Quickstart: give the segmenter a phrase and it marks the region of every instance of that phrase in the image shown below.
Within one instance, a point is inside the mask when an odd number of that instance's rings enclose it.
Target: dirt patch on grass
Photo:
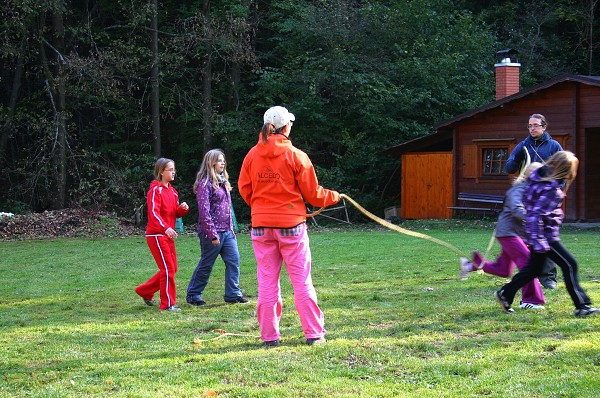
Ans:
[[[71,237],[114,237],[143,236],[145,231],[145,225],[136,226],[133,220],[119,217],[112,213],[83,209],[64,209],[66,210],[49,211],[24,215],[4,216],[0,218],[0,239],[5,241],[10,240],[21,240],[44,239]]]

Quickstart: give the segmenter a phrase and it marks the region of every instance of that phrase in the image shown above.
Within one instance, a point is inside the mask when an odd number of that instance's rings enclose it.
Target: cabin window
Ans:
[[[507,175],[504,171],[504,167],[509,155],[509,147],[485,147],[485,146],[481,148],[482,157],[481,170],[482,176],[498,176]]]
[[[506,179],[507,175],[504,171],[505,164],[511,152],[515,146],[515,138],[507,139],[474,139],[472,144],[467,144],[462,147],[462,174],[463,178],[472,178],[478,181]]]

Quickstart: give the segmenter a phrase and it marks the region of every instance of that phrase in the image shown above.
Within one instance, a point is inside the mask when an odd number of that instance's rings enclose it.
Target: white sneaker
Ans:
[[[461,257],[460,260],[459,276],[459,280],[463,281],[467,279],[469,275],[470,271],[471,273],[474,268],[473,265],[467,258]]]
[[[530,309],[543,310],[546,308],[542,305],[539,305],[530,303],[526,303],[522,302],[519,307],[522,309]]]

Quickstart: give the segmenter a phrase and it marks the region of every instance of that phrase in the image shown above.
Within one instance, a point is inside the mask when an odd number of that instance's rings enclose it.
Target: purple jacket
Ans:
[[[225,186],[220,184],[218,189],[214,188],[211,181],[206,177],[198,183],[196,195],[198,206],[198,233],[210,238],[211,240],[218,237],[218,232],[223,232],[233,230],[230,195]]]
[[[559,233],[559,229],[564,216],[561,205],[565,195],[561,188],[562,186],[562,181],[556,180],[543,181],[540,179],[548,173],[548,168],[545,166],[534,171],[530,176],[526,184],[523,196],[523,203],[526,211],[525,234],[525,242],[530,246],[532,251],[537,252],[546,252],[550,250],[549,244],[560,240]]]

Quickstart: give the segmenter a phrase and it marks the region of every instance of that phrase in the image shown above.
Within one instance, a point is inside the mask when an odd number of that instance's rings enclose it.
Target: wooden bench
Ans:
[[[502,209],[502,205],[504,200],[504,196],[496,195],[483,194],[460,192],[457,199],[461,202],[461,206],[451,206],[450,209],[466,212],[467,211],[478,211],[483,212],[485,217],[486,212],[491,212],[498,214]],[[478,203],[485,204],[487,207],[477,207],[474,205],[468,206],[469,203]]]

